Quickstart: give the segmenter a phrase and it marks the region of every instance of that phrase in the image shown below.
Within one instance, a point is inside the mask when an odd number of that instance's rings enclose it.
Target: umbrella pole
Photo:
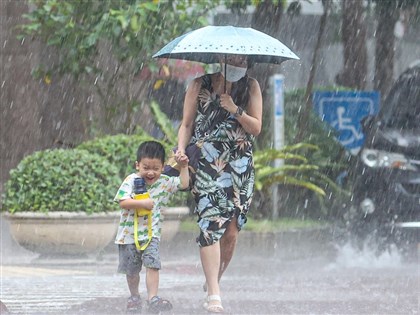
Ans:
[[[224,69],[224,93],[226,93],[226,81],[227,65],[227,54],[225,54],[225,58]]]

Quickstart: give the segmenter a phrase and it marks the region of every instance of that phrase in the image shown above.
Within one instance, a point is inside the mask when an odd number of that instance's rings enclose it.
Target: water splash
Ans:
[[[382,268],[399,268],[402,264],[402,255],[395,246],[390,246],[389,250],[382,252],[378,254],[374,248],[364,245],[362,249],[358,249],[349,242],[341,246],[337,247],[337,255],[336,260],[327,267],[328,269],[349,268],[379,269]]]

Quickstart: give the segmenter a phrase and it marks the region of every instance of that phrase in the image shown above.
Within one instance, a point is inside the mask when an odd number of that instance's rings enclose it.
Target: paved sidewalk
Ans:
[[[126,299],[129,294],[124,276],[116,273],[117,261],[117,255],[106,254],[103,261],[94,261],[90,259],[75,261],[57,261],[48,263],[37,260],[30,265],[10,265],[2,266],[2,300],[13,314],[124,314]],[[181,257],[175,261],[164,261],[164,268],[161,273],[160,294],[174,301],[174,292],[178,292],[178,287],[198,285],[202,281],[198,261],[185,260]],[[185,312],[181,304],[179,308],[175,303],[174,313],[183,314]],[[145,292],[144,275],[142,271],[141,290]]]
[[[333,244],[334,234],[325,231],[306,233],[290,233],[258,236],[246,233],[241,234],[236,254],[221,283],[223,303],[227,314],[390,314],[418,314],[420,278],[418,271],[418,263],[404,264],[392,257],[379,264],[369,262],[367,267],[349,267],[340,261],[348,256],[337,258],[337,249]],[[13,314],[101,315],[124,314],[128,291],[124,276],[116,273],[118,261],[116,247],[111,247],[98,259],[38,259],[26,251],[2,257],[1,276],[1,299]],[[204,280],[193,235],[178,235],[173,242],[162,244],[162,256],[163,268],[160,274],[160,295],[170,300],[175,308],[166,314],[207,314],[201,306],[205,296],[202,287]],[[145,293],[144,272],[141,273],[141,292]],[[357,262],[355,255],[350,253],[351,261]]]
[[[2,251],[1,280],[1,300],[12,314],[124,314],[128,291],[124,275],[116,273],[118,263],[117,248],[111,244],[101,257],[40,259],[34,254],[20,248],[12,249],[4,256]],[[194,240],[195,233],[179,233],[171,243],[161,243],[161,252],[163,268],[160,274],[160,295],[171,300],[174,306],[172,314],[203,314],[202,302],[205,296],[202,287],[204,280],[199,259],[198,248]],[[291,260],[301,258],[307,255],[304,249],[303,239],[307,239],[308,235],[297,232],[257,235],[242,231],[236,254],[224,278],[222,287],[226,294],[235,294],[238,285],[244,287],[244,281],[248,284],[259,280],[265,272],[275,265],[280,256]],[[141,292],[145,292],[144,271],[141,275]],[[316,232],[317,238],[330,238],[323,232]],[[225,307],[228,311],[235,305],[229,305],[226,298]],[[243,270],[252,274],[244,276]],[[253,270],[260,270],[258,274],[253,274]],[[247,311],[254,313],[251,306]],[[260,312],[257,306],[255,314]]]

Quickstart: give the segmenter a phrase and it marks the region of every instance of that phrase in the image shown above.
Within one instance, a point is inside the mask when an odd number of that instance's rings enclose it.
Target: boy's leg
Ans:
[[[161,264],[159,250],[159,241],[157,238],[153,238],[149,244],[142,254],[143,264],[146,269],[146,285],[148,293],[148,300],[157,295],[158,294],[159,278],[159,271],[161,267]]]
[[[139,286],[140,278],[139,274],[135,274],[131,275],[127,274],[126,276],[127,282],[131,296],[139,296]]]
[[[151,300],[154,296],[158,295],[159,279],[159,270],[157,269],[150,268],[146,268],[146,284],[148,295],[148,300]]]
[[[126,274],[126,279],[130,293],[130,296],[127,301],[127,311],[138,311],[142,309],[142,305],[139,293],[139,284],[140,278],[139,274],[141,270],[142,262],[141,258],[141,254],[136,248],[134,244],[129,244],[127,245],[119,245],[119,261],[118,272]]]
[[[148,294],[148,304],[149,308],[148,309],[150,313],[154,313],[158,314],[163,311],[168,311],[172,309],[172,305],[169,301],[158,296],[159,276],[159,270],[152,268],[146,268],[146,282]]]
[[[129,244],[125,245],[119,245],[119,260],[118,273],[125,273],[127,282],[131,295],[132,296],[139,296],[139,286],[140,276],[139,276],[142,266],[142,259],[141,254],[136,248],[134,244]]]
[[[152,238],[152,239],[148,246],[143,253],[143,264],[146,268],[146,283],[148,294],[148,298],[149,312],[154,313],[159,313],[162,311],[168,311],[172,309],[172,304],[167,300],[163,299],[156,294],[158,294],[159,280],[159,271],[161,267],[160,257],[159,252],[159,240],[156,238]]]

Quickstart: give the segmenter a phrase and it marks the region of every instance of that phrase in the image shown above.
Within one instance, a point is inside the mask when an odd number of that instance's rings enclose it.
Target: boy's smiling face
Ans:
[[[163,171],[164,167],[164,166],[160,159],[156,158],[142,158],[141,160],[136,162],[136,166],[137,174],[144,179],[147,185],[151,185],[155,183],[159,178]]]

